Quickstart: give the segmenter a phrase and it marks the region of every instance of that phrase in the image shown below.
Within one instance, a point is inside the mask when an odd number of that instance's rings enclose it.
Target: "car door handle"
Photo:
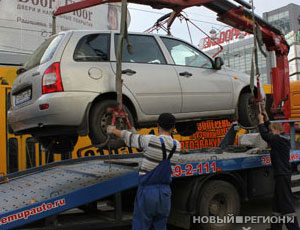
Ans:
[[[180,76],[189,77],[193,76],[192,75],[192,74],[186,71],[184,72],[179,73]]]
[[[34,72],[32,75],[32,77],[34,77],[40,75],[40,72]]]
[[[126,70],[122,70],[122,74],[125,74],[130,76],[136,74],[136,71],[135,71],[131,69],[124,69]]]

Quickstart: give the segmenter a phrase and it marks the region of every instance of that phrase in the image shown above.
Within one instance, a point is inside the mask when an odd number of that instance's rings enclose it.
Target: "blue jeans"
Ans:
[[[133,225],[132,230],[166,230],[167,221],[170,212],[171,204],[171,190],[169,185],[150,185],[148,186],[139,186],[138,189],[134,207]]]

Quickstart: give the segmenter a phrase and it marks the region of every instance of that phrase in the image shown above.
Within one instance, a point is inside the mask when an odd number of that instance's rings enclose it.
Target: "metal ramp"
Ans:
[[[141,159],[142,154],[129,154],[127,155],[118,155],[89,157],[52,163],[47,165],[7,175],[6,177],[0,177],[0,181],[4,181],[0,186],[0,229],[9,229],[18,227],[65,211],[106,197],[131,188],[137,186],[138,182],[138,170],[136,166]],[[198,150],[190,154],[181,154],[178,163],[174,168],[172,177],[200,176],[213,173],[240,170],[270,166],[270,154],[255,152],[221,152],[216,148],[209,151],[210,152]],[[300,153],[298,149],[291,152],[291,162],[300,162]],[[294,174],[293,183],[293,190],[299,190],[300,177]],[[104,160],[108,160],[114,164],[111,164]]]
[[[0,185],[0,192],[1,196],[0,205],[0,229],[10,229],[30,223],[64,211],[108,196],[136,186],[138,182],[138,177],[137,168],[106,163],[99,157],[92,157],[89,161],[79,162],[75,160],[71,160],[32,170],[25,171],[26,176],[18,173],[7,182]]]

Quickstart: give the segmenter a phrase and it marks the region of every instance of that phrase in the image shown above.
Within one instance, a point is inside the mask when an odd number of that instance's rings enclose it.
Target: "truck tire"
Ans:
[[[258,107],[258,105],[257,104],[253,102],[254,97],[253,96],[251,93],[244,93],[242,94],[241,94],[238,106],[239,122],[242,126],[247,127],[253,127],[257,125]]]
[[[114,108],[118,106],[115,100],[104,100],[106,101],[101,101],[97,103],[92,107],[90,115],[89,125],[90,129],[89,136],[92,144],[100,144],[104,143],[107,139],[107,134],[106,132],[107,126],[111,124],[112,119],[112,115],[106,111],[109,108]],[[114,137],[110,139],[108,144],[101,147],[104,149],[109,149],[114,150],[126,146],[122,139]],[[121,122],[117,120],[116,125],[117,128],[123,130],[128,128],[124,120]],[[124,108],[128,115],[129,121],[133,126],[133,118],[132,114],[124,104]]]
[[[225,216],[230,215],[228,214],[238,215],[240,211],[240,197],[238,192],[236,188],[230,183],[225,181],[217,180],[213,180],[208,182],[203,185],[204,186],[199,195],[197,206],[196,216],[218,216],[222,219]],[[231,229],[231,224],[221,223],[210,223],[204,224],[194,223],[193,228],[195,230],[226,230]]]

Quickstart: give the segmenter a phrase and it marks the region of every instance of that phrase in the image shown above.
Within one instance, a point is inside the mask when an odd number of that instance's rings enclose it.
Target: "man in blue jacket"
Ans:
[[[275,186],[274,195],[273,199],[272,206],[273,215],[278,216],[292,216],[294,219],[293,223],[287,223],[285,224],[288,230],[299,230],[298,220],[293,205],[293,195],[291,189],[291,166],[289,161],[290,155],[290,138],[284,133],[283,128],[281,123],[276,122],[270,123],[267,113],[264,110],[263,114],[258,114],[259,126],[259,131],[262,137],[271,147],[271,153],[270,153],[274,177]],[[282,224],[278,223],[273,223],[275,224],[271,224],[271,230],[282,230]],[[286,221],[289,218],[285,218]]]

